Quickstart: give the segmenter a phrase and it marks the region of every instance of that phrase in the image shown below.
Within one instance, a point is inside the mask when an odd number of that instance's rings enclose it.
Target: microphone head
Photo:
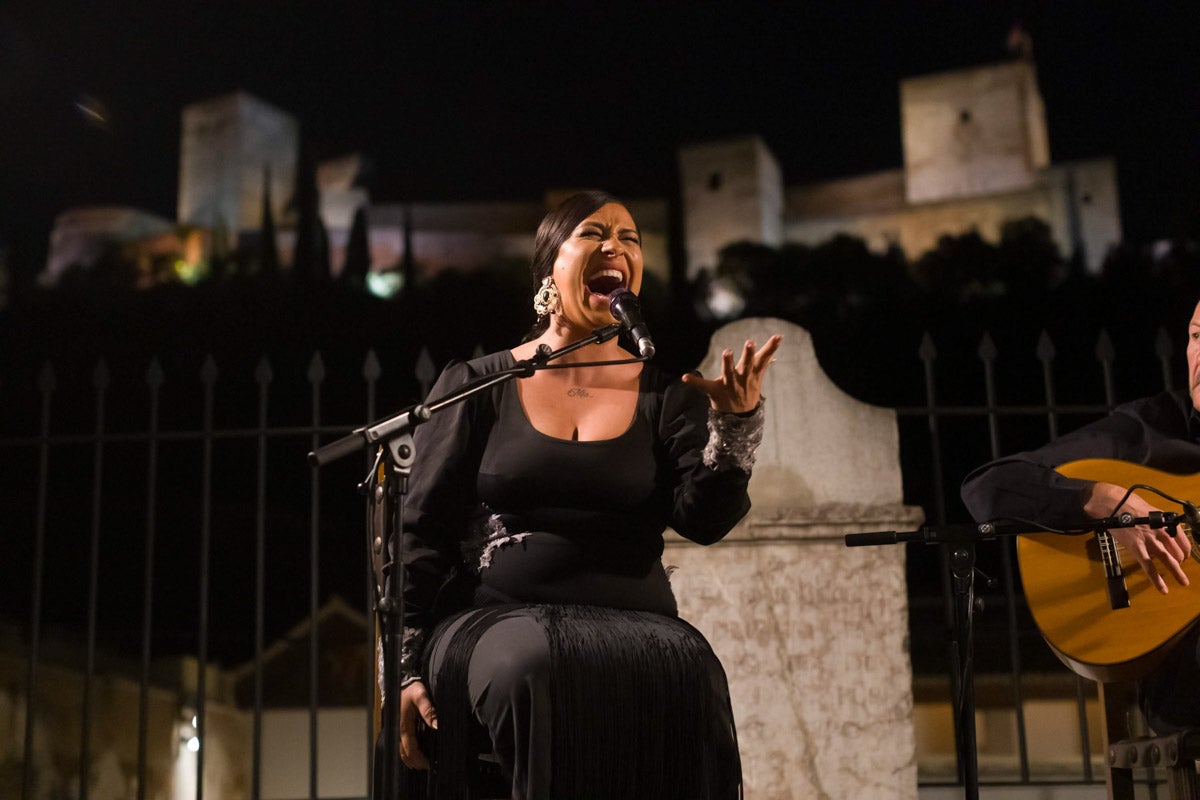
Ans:
[[[615,317],[619,317],[617,311],[620,307],[632,304],[636,308],[639,302],[637,296],[632,291],[625,287],[620,287],[609,294],[610,307]]]
[[[640,305],[637,295],[627,288],[622,287],[609,294],[610,310],[613,316],[631,336],[642,358],[649,359],[655,354],[655,349],[641,315]]]

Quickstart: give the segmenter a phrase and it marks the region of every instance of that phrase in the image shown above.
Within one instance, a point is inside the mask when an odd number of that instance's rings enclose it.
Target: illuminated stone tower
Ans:
[[[282,220],[295,191],[300,126],[294,117],[244,92],[237,93],[189,105],[183,110],[179,191],[177,217],[180,223],[211,227],[226,226],[233,244],[239,231],[258,229],[262,223],[264,177],[269,174],[273,217],[277,224]]]
[[[734,242],[751,241],[778,247],[783,241],[784,189],[778,161],[758,136],[690,145],[680,149],[679,158],[687,260],[687,276],[690,281],[703,269],[716,267],[719,249]]]
[[[907,79],[900,85],[906,200],[912,205],[1030,188],[1050,162],[1045,114],[1032,60],[1024,60]]]

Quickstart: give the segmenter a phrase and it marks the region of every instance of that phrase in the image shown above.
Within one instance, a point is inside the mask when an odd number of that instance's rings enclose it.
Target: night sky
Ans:
[[[359,151],[373,159],[372,194],[376,200],[538,200],[549,187],[600,186],[627,196],[670,196],[676,191],[675,150],[683,142],[758,132],[777,155],[789,184],[901,166],[898,84],[900,78],[1005,59],[1008,32],[1017,21],[1032,35],[1055,161],[1110,155],[1117,157],[1127,236],[1140,242],[1200,230],[1200,59],[1195,42],[1200,5],[1193,2],[878,2],[574,3],[508,2],[394,4],[282,2],[76,3],[16,1],[0,5],[0,244],[11,247],[14,272],[27,272],[19,257],[44,249],[53,215],[73,205],[116,203],[174,217],[182,106],[241,88],[298,116],[306,142],[319,159]]]

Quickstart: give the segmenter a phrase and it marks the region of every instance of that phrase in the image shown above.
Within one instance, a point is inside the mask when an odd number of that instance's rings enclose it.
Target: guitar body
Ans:
[[[1137,678],[1155,666],[1165,654],[1169,645],[1183,636],[1200,616],[1200,549],[1196,543],[1194,530],[1188,532],[1193,548],[1183,567],[1192,585],[1181,587],[1167,574],[1169,594],[1159,595],[1131,554],[1118,548],[1129,603],[1128,607],[1113,609],[1095,535],[1030,534],[1018,536],[1017,553],[1026,599],[1039,630],[1060,659],[1074,671],[1095,681],[1110,682]],[[1136,484],[1147,484],[1183,501],[1200,502],[1200,475],[1176,475],[1116,460],[1093,459],[1071,462],[1056,469],[1067,477],[1107,482],[1127,487]],[[1156,507],[1174,510],[1170,503],[1152,493],[1138,490],[1137,494]]]

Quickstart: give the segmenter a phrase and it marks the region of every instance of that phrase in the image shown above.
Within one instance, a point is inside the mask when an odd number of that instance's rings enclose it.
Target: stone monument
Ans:
[[[859,402],[839,390],[821,370],[807,331],[777,319],[746,319],[719,329],[700,371],[709,376],[717,373],[722,349],[738,352],[747,338],[761,343],[776,331],[785,339],[766,378],[767,426],[750,487],[753,510],[721,543],[705,548],[670,537],[664,557],[683,616],[706,634],[727,670],[742,756],[746,797],[751,800],[822,799],[916,800],[917,794],[904,547],[847,548],[842,537],[851,532],[912,529],[924,521],[920,508],[903,506],[896,412]]]

